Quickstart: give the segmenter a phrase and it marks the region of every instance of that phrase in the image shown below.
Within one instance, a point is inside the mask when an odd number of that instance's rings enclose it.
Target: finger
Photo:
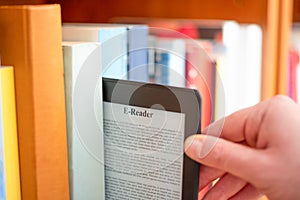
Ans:
[[[276,110],[274,108],[274,104],[276,108],[280,107],[283,108],[289,106],[289,108],[295,109],[295,102],[285,96],[279,95],[267,100],[263,101],[254,106],[240,110],[230,115],[211,124],[206,128],[203,131],[204,134],[223,138],[232,141],[236,142],[247,141],[247,145],[258,148],[264,148],[267,144],[256,144],[256,139],[257,141],[259,131],[261,127],[264,123],[267,116],[278,116],[276,115],[272,115],[268,112]]]
[[[213,123],[203,130],[203,133],[207,135],[213,135],[211,136],[221,137],[228,140],[236,142],[240,142],[246,140],[250,142],[251,144],[255,142],[258,131],[260,126],[267,111],[267,102],[262,102],[254,106],[240,110],[228,116]]]
[[[226,173],[222,170],[218,169],[201,165],[200,169],[199,184],[199,191],[203,189],[203,188],[211,183],[218,178],[224,175]]]
[[[196,135],[188,137],[185,143],[185,153],[192,159],[207,166],[215,168],[228,172],[245,180],[252,183],[261,179],[258,175],[262,172],[260,170],[265,168],[268,158],[262,150],[258,150],[242,145],[231,142],[220,138],[216,138],[211,136],[201,135]]]
[[[208,200],[213,199],[211,200],[218,199],[228,199],[236,194],[241,190],[247,185],[247,182],[237,177],[230,174],[225,174],[224,176],[220,178],[216,184],[207,192],[203,200]]]
[[[245,200],[243,199],[252,200],[256,200],[260,199],[262,200],[263,195],[253,186],[251,184],[247,184],[242,190],[232,197],[231,196],[230,200]]]
[[[209,185],[205,187],[200,191],[198,193],[198,199],[201,200],[203,199],[206,193],[207,193],[211,186]]]

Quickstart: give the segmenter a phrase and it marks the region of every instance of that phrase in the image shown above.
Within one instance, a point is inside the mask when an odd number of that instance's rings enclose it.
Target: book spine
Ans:
[[[185,62],[185,52],[186,54],[185,44],[184,40],[180,39],[164,38],[156,37],[155,45],[156,49],[156,69],[158,77],[158,81],[159,79],[163,80],[156,83],[164,84],[172,86],[183,87],[185,86],[185,69],[186,71]]]
[[[156,56],[154,55],[156,55],[155,46],[155,36],[149,35],[148,38],[148,69],[149,78],[149,82],[154,83],[155,81],[155,60]]]
[[[168,85],[169,84],[170,64],[170,54],[166,52],[156,51],[155,54],[155,71],[154,82],[160,84]]]
[[[207,52],[203,48],[202,42],[198,41],[188,41],[187,44],[186,75],[186,82],[187,80],[186,86],[198,90],[201,95],[202,99],[202,106],[201,110],[202,114],[201,119],[201,127],[204,128],[208,126],[211,123],[213,115],[213,109],[215,101],[215,95],[213,94],[215,91],[214,86],[213,79],[215,71],[214,67],[213,62],[208,56]]]
[[[20,186],[19,163],[18,149],[17,130],[16,116],[15,99],[14,75],[12,67],[4,67],[0,69],[0,96],[1,94],[0,103],[0,115],[1,120],[0,143],[0,199],[11,199],[16,200],[21,199]]]
[[[64,57],[65,77],[66,99],[68,136],[69,158],[69,166],[70,188],[71,199],[75,200],[86,199],[105,199],[104,184],[104,162],[102,111],[102,91],[101,68],[101,60],[99,56],[101,53],[101,49],[99,43],[83,43],[73,45],[63,44]]]
[[[18,137],[20,164],[21,194],[23,200],[47,199],[69,199],[68,167],[67,152],[66,123],[64,90],[63,71],[63,64],[61,42],[61,11],[59,5],[29,5],[27,6],[6,6],[0,7],[0,23],[5,37],[0,37],[0,51],[3,64],[14,66],[15,74],[16,99],[18,130]]]
[[[289,51],[288,68],[289,66],[288,75],[288,82],[287,86],[288,86],[287,90],[288,92],[288,96],[290,97],[297,102],[297,67],[299,63],[299,56],[297,50],[290,49],[292,50]]]
[[[128,66],[127,68],[128,57],[127,52],[128,54],[127,40],[128,38],[127,33],[127,29],[119,27],[117,28],[110,28],[112,27],[104,29],[100,29],[98,35],[98,40],[102,45],[102,54],[101,54],[103,70],[103,77],[111,78],[124,79],[128,79]]]
[[[128,33],[128,62],[129,60],[128,70],[129,80],[147,82],[149,81],[148,68],[148,60],[147,56],[148,52],[147,45],[148,47],[148,27],[146,26],[134,26],[131,28],[129,28]]]

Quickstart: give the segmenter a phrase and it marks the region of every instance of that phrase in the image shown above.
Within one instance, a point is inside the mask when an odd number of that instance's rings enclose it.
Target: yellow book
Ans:
[[[0,135],[0,200],[4,199],[9,200],[17,200],[21,199],[20,186],[19,165],[18,152],[17,129],[16,118],[15,95],[14,78],[13,67],[1,67],[0,70],[0,130],[1,128]]]

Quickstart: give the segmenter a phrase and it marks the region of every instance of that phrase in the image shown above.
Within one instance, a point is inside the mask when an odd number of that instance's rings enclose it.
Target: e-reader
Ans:
[[[103,111],[104,145],[105,181],[105,193],[106,199],[156,199],[189,200],[198,198],[199,164],[187,157],[184,153],[184,140],[189,136],[200,132],[201,104],[201,99],[200,95],[196,90],[185,88],[174,87],[156,84],[113,79],[103,78]]]

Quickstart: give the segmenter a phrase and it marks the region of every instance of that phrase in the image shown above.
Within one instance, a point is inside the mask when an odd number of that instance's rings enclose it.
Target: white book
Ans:
[[[64,68],[67,117],[68,150],[70,187],[71,199],[77,200],[84,199],[105,199],[104,169],[103,127],[102,112],[102,83],[101,72],[102,74],[101,46],[99,43],[84,42],[63,42]]]
[[[222,101],[225,102],[225,111],[224,115],[227,115],[238,110],[255,104],[260,101],[261,85],[261,66],[262,58],[261,60],[262,50],[262,29],[257,25],[252,24],[242,25],[235,22],[225,22],[223,30],[223,36],[224,44],[226,47],[226,58],[222,61],[223,66],[219,66],[218,71],[223,84],[225,99]],[[221,99],[216,102],[221,103]]]
[[[127,29],[125,26],[123,27],[101,24],[63,24],[62,33],[63,41],[75,41],[98,42],[101,44],[102,51],[101,53],[102,61],[103,77],[111,78],[124,79],[128,79],[127,64],[128,54],[127,56],[128,49],[127,45],[128,41],[127,33]]]

